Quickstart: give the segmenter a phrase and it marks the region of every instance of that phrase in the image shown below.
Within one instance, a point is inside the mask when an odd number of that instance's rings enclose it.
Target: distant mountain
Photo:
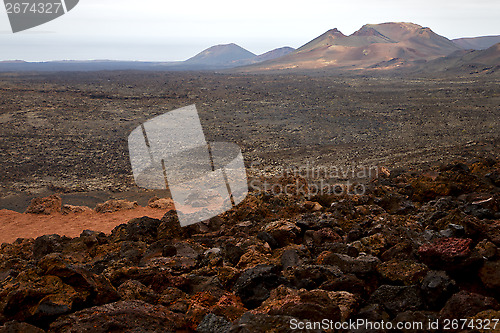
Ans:
[[[290,47],[284,47],[275,49],[260,55],[257,55],[233,43],[229,44],[217,45],[209,48],[201,52],[195,56],[178,65],[184,67],[194,66],[200,69],[219,69],[230,68],[263,62],[263,61],[272,60],[281,57],[294,51],[294,49]]]
[[[113,70],[177,70],[176,66],[178,62],[152,62],[130,61],[93,60],[91,61],[59,61],[37,62],[13,61],[6,61],[0,62],[0,71],[16,72],[19,71],[90,71]]]
[[[25,62],[21,60],[0,61],[0,71],[78,71],[123,70],[177,71],[190,70],[224,70],[233,69],[240,72],[264,72],[268,71],[332,69],[337,70],[385,70],[400,69],[423,70],[422,66],[439,70],[449,68],[473,66],[479,64],[487,66],[496,64],[488,61],[498,61],[498,48],[491,48],[492,45],[500,41],[500,36],[490,36],[456,39],[452,41],[435,33],[430,29],[412,23],[393,22],[378,24],[366,24],[351,35],[345,35],[337,29],[331,29],[295,50],[290,47],[283,47],[257,55],[233,43],[213,46],[184,61],[165,62],[115,61],[108,60],[88,61],[69,61]],[[478,50],[489,49],[484,54],[470,51],[471,49]]]
[[[486,36],[467,38],[460,38],[452,40],[456,45],[463,49],[468,49],[481,50],[486,49],[500,42],[500,35],[496,35],[492,36]]]
[[[26,63],[26,61],[20,60],[6,60],[4,61],[0,61],[0,64],[4,63],[4,64],[8,63],[12,64],[13,63]]]
[[[256,63],[275,59],[286,55],[291,53],[295,51],[295,49],[290,47],[282,47],[264,53],[255,57],[255,58],[251,59],[251,62]]]
[[[256,57],[255,54],[233,43],[227,44],[213,46],[203,51],[183,62],[184,65],[197,65],[209,67],[215,67],[219,68],[224,67],[232,67],[242,61],[251,59]]]
[[[432,30],[413,23],[384,23],[382,24],[367,24],[353,34],[346,36],[336,29],[330,30],[301,47],[294,52],[280,58],[247,67],[249,71],[255,71],[285,69],[313,69],[333,67],[354,69],[367,68],[375,64],[396,58],[406,61],[422,59],[427,60],[447,55],[461,49],[446,37],[435,34]]]
[[[25,62],[21,60],[5,61],[0,61],[0,71],[87,71],[110,70],[140,70],[163,71],[204,70],[219,70],[232,68],[261,62],[278,58],[295,51],[295,49],[288,47],[277,48],[260,55],[257,55],[233,43],[229,44],[217,45],[209,48],[201,52],[185,61],[169,62],[116,61],[108,60],[74,61]]]
[[[485,50],[465,50],[457,51],[445,57],[439,58],[421,65],[420,66],[420,71],[431,72],[443,71],[452,72],[471,72],[475,73],[482,72],[490,73],[495,72],[500,73],[500,43],[498,43]]]

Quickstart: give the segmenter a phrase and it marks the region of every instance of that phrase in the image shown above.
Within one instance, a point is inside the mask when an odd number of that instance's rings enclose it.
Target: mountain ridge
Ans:
[[[482,50],[487,49],[492,46],[500,42],[500,35],[490,35],[488,36],[469,37],[463,38],[458,38],[452,40],[455,44],[464,49],[469,49]]]
[[[302,69],[314,69],[334,67],[367,68],[381,62],[397,58],[407,61],[423,59],[428,60],[444,56],[461,49],[450,40],[433,32],[430,28],[407,22],[390,22],[378,24],[366,24],[348,37],[337,29],[331,29],[302,46],[288,56],[268,61],[249,67],[250,70]]]
[[[465,50],[454,52],[454,53],[442,58],[436,59],[426,64],[424,70],[445,71],[462,71],[477,72],[484,71],[488,73],[491,73],[500,71],[500,42],[486,49],[480,50]]]
[[[500,42],[500,37],[496,35],[456,39],[452,40],[437,34],[429,28],[408,22],[388,22],[376,24],[366,24],[350,35],[346,35],[336,28],[330,29],[296,49],[289,47],[282,47],[257,55],[234,43],[213,45],[184,61],[170,62],[121,61],[105,60],[79,61],[71,60],[34,63],[15,60],[0,61],[0,71],[84,71],[107,70],[164,70],[173,71],[196,70],[232,70],[240,72],[259,72],[289,70],[316,70],[320,69],[357,70],[387,69],[413,66],[420,69],[422,63],[429,64],[436,59],[447,57],[443,62],[452,62],[463,56],[462,61],[480,61],[476,58],[477,53],[473,56],[463,50],[486,50],[496,41]]]

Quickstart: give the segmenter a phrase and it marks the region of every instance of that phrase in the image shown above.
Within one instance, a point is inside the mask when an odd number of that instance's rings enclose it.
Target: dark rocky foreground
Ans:
[[[276,195],[252,192],[237,208],[203,223],[180,228],[175,211],[169,211],[161,220],[143,217],[118,226],[108,235],[86,230],[77,239],[48,235],[33,239],[19,239],[11,244],[2,244],[0,252],[0,326],[2,332],[289,332],[291,320],[310,321],[331,320],[335,322],[364,319],[374,322],[424,322],[440,320],[440,330],[444,329],[445,319],[500,319],[500,161],[480,160],[469,164],[453,163],[422,172],[394,172],[374,180],[364,195],[342,197],[329,194],[313,197]],[[496,330],[473,329],[460,327],[454,331],[491,332]],[[295,178],[281,178],[278,182],[294,184]]]

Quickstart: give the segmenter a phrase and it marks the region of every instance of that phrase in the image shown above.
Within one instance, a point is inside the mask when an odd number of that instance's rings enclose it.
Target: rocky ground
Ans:
[[[386,172],[370,182],[364,195],[329,195],[309,196],[307,191],[293,195],[253,192],[235,209],[203,223],[180,228],[175,211],[171,210],[160,219],[145,217],[134,219],[118,226],[109,234],[87,230],[74,238],[49,235],[2,244],[0,252],[0,325],[1,332],[289,332],[292,319],[314,321],[328,319],[334,322],[363,319],[373,322],[426,322],[439,320],[439,331],[445,330],[446,319],[484,320],[491,320],[490,329],[500,317],[500,160],[482,159],[468,163],[450,163],[417,172],[411,170]],[[480,329],[476,323],[476,329],[467,326],[445,331],[491,332],[499,331]],[[296,176],[277,179],[282,184],[296,184]],[[373,332],[367,328],[356,332]]]
[[[0,73],[0,239],[7,242],[0,247],[0,332],[289,332],[291,320],[331,320],[335,322],[364,319],[374,322],[439,322],[439,330],[446,331],[446,318],[474,319],[477,325],[454,331],[494,332],[479,328],[479,319],[500,319],[500,229],[499,94],[497,77],[467,75],[463,77],[408,77],[324,75],[254,75],[194,73],[148,73],[131,71],[86,73]],[[192,103],[197,106],[207,141],[235,142],[242,148],[252,191],[241,205],[209,221],[181,229],[176,212],[165,207],[147,207],[152,196],[165,197],[165,192],[141,190],[133,182],[126,141],[131,130],[150,118]],[[323,177],[332,185],[357,180],[367,191],[339,195],[332,186],[318,196],[313,189]],[[287,194],[252,186],[256,179],[291,189]],[[376,174],[357,178],[342,174],[352,168],[375,168]],[[321,171],[316,176],[302,175],[309,170]],[[116,208],[120,201],[131,209]]]
[[[500,105],[499,78],[492,76],[458,76],[410,77],[323,75],[247,75],[231,74],[110,71],[85,73],[0,73],[0,207],[23,212],[33,197],[59,193],[67,204],[93,206],[108,199],[127,199],[144,204],[153,194],[140,191],[133,182],[126,139],[132,130],[148,119],[180,107],[196,104],[207,140],[237,143],[242,149],[249,172],[260,172],[264,167],[275,173],[282,167],[301,167],[308,163],[318,167],[356,165],[421,168],[459,159],[466,160],[480,156],[498,156]]]

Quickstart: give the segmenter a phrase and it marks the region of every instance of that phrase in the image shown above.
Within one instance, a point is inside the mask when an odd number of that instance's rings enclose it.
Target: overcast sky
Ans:
[[[488,35],[500,35],[500,0],[427,0],[413,1],[373,0],[326,1],[320,0],[299,1],[291,0],[284,1],[262,0],[243,1],[233,0],[174,1],[158,0],[81,0],[74,9],[58,19],[26,31],[12,34],[5,8],[0,8],[0,60],[20,59],[30,61],[61,60],[69,59],[80,60],[98,59],[163,61],[184,60],[213,45],[233,42],[257,54],[282,46],[299,47],[329,29],[336,27],[345,34],[351,34],[364,24],[397,21],[412,22],[430,28],[435,32],[449,38],[470,37]]]

